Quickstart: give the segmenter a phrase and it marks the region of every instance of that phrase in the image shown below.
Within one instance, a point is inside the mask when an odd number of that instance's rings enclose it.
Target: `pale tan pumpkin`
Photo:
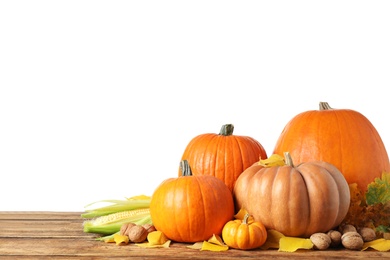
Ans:
[[[274,229],[288,236],[308,237],[312,234],[318,232],[326,232],[340,224],[346,215],[348,211],[350,203],[350,197],[349,186],[341,172],[333,165],[329,163],[321,161],[314,161],[301,164],[295,167],[292,162],[290,155],[286,152],[286,165],[282,166],[262,167],[256,164],[251,166],[240,175],[235,185],[233,192],[236,210],[244,208],[258,221],[264,224],[267,229]]]

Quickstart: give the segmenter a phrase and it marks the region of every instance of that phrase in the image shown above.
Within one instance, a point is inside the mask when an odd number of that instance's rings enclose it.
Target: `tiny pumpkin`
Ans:
[[[221,127],[219,134],[213,133],[200,134],[192,139],[187,145],[182,155],[182,160],[187,160],[191,166],[192,174],[195,175],[209,175],[214,176],[222,180],[229,188],[232,191],[236,180],[243,171],[261,158],[262,159],[268,158],[266,152],[263,146],[255,139],[249,136],[233,135],[234,128],[234,124],[226,124]],[[181,175],[180,168],[179,170],[179,176]]]
[[[190,166],[186,160],[180,162],[182,172],[182,176],[175,178],[169,178],[162,182],[155,190],[152,196],[150,204],[150,214],[154,225],[157,230],[162,232],[172,241],[188,243],[207,240],[215,234],[220,235],[225,223],[233,218],[234,214],[234,206],[232,194],[226,185],[219,179],[213,176],[205,175],[196,176],[192,175]]]
[[[224,240],[225,244],[232,248],[244,250],[248,250],[257,248],[263,245],[267,238],[267,231],[264,225],[257,221],[249,221],[250,213],[246,213],[243,220],[239,219],[232,220],[226,223],[222,231],[222,239]]]
[[[356,111],[349,109],[334,109],[326,102],[319,102],[319,110],[313,110],[305,111],[295,116],[286,124],[275,145],[273,153],[283,155],[283,152],[289,151],[296,164],[309,161],[317,160],[329,162],[338,168],[344,176],[349,184],[356,183],[364,193],[367,189],[367,185],[372,182],[376,178],[380,178],[383,171],[390,172],[390,166],[389,157],[383,142],[378,132],[371,122],[362,114]]]
[[[348,211],[350,203],[350,193],[348,184],[339,170],[333,165],[329,163],[321,161],[315,161],[302,163],[294,167],[290,154],[286,151],[285,156],[285,166],[279,166],[263,167],[255,164],[243,172],[237,180],[233,193],[236,209],[245,208],[258,221],[264,224],[267,229],[273,229],[282,233],[287,236],[300,237],[308,237],[312,234],[318,232],[326,232],[340,224],[345,217]]]

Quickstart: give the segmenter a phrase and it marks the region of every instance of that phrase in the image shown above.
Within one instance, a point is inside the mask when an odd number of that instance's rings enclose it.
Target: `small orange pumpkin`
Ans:
[[[264,224],[267,229],[273,229],[282,233],[287,236],[304,237],[308,237],[314,233],[319,232],[325,232],[339,225],[345,217],[349,209],[350,201],[350,193],[348,184],[344,177],[338,169],[330,163],[319,161],[314,161],[301,164],[295,167],[288,152],[284,154],[286,165],[280,166],[262,167],[258,165],[253,165],[243,172],[237,180],[233,193],[236,206],[236,209],[245,208],[258,221]]]
[[[224,224],[233,218],[234,214],[234,206],[232,194],[226,185],[219,179],[213,176],[206,175],[192,176],[188,161],[184,160],[180,162],[183,175],[177,178],[171,178],[164,181],[157,187],[152,196],[150,204],[150,214],[155,228],[163,233],[170,239],[177,242],[183,242],[187,243],[207,240],[214,234],[221,235]]]
[[[265,227],[262,223],[255,221],[249,221],[250,216],[247,212],[243,220],[238,219],[232,220],[226,223],[222,231],[222,238],[226,245],[233,248],[238,249],[246,250],[258,248],[264,244],[267,238],[267,232]]]
[[[181,160],[187,160],[191,166],[192,174],[195,175],[209,175],[214,176],[222,180],[229,188],[232,191],[236,180],[243,171],[261,158],[266,160],[267,156],[266,151],[258,141],[251,137],[233,135],[234,127],[232,124],[226,124],[222,126],[219,134],[211,133],[202,134],[195,137],[188,143],[182,156]],[[179,177],[181,173],[179,169]]]
[[[383,171],[390,172],[390,164],[388,154],[379,134],[370,121],[363,115],[357,111],[346,109],[332,109],[327,102],[320,102],[319,110],[306,111],[297,115],[288,122],[278,139],[273,152],[275,154],[283,155],[283,152],[288,151],[294,159],[295,164],[310,161],[317,160],[329,162],[338,168],[345,177],[349,184],[356,183],[363,192],[367,190],[367,185],[377,178],[381,177]]]

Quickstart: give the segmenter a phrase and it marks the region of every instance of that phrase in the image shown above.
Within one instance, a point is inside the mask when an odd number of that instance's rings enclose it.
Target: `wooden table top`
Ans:
[[[270,250],[252,250],[248,251],[231,249],[221,252],[202,251],[186,248],[187,244],[172,243],[170,248],[142,248],[132,244],[118,246],[114,243],[107,243],[95,240],[97,235],[83,232],[82,224],[84,220],[80,216],[81,212],[0,212],[0,259],[122,259],[130,257],[134,259],[212,259],[216,260],[241,258],[250,259],[290,259],[294,258],[305,259],[328,259],[332,258],[347,259],[373,259],[390,259],[390,252],[380,252],[372,250],[362,251],[355,251],[343,249],[322,251],[314,250],[302,250],[292,253],[280,252],[276,249]]]

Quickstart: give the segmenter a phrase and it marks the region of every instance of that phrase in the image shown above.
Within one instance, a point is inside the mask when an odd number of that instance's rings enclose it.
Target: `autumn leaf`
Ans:
[[[366,201],[368,205],[373,205],[379,203],[385,204],[386,202],[390,201],[390,173],[384,172],[383,172],[381,178],[375,178],[374,182],[373,182],[368,185],[368,189],[366,195]]]
[[[258,164],[264,167],[282,166],[286,165],[285,160],[284,162],[284,157],[281,156],[277,154],[272,154],[269,158],[262,160],[261,158]]]

